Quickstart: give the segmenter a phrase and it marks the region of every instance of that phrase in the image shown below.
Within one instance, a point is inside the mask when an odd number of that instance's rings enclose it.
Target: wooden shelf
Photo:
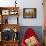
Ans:
[[[10,31],[14,31],[14,33],[18,33],[19,30],[20,28],[19,24],[18,24],[18,16],[20,15],[18,14],[19,7],[0,7],[0,21],[1,21],[1,24],[0,23],[1,41],[0,41],[0,46],[18,46],[18,42],[20,41],[17,39],[17,41],[16,41],[16,38],[14,42],[13,40],[15,36],[14,36],[13,39],[10,39],[9,41],[6,41],[6,40],[2,39],[3,37],[2,36],[3,34],[2,34],[4,29],[12,29]],[[17,24],[8,24],[8,20],[7,17],[9,17],[9,16],[13,16],[17,18]],[[16,36],[18,38],[18,36]],[[6,19],[5,19],[6,18]],[[14,20],[15,21],[15,20]],[[13,35],[13,34],[12,35]],[[15,35],[15,34],[14,34]],[[17,34],[16,35],[17,35]],[[12,38],[12,37],[11,38]]]
[[[17,23],[18,25],[18,20],[19,12],[18,14],[19,7],[0,7],[0,11],[1,19],[1,24],[5,24],[3,23],[4,21],[6,25],[6,22],[8,25],[8,18],[6,18],[7,22],[5,20],[5,17],[13,16],[16,17],[17,15]]]
[[[10,9],[18,9],[20,7],[0,7],[1,10]]]
[[[18,29],[16,30],[19,31],[20,27],[17,23],[16,25],[14,24],[0,24],[1,31],[6,28],[10,28],[11,29],[14,31],[14,29]]]
[[[18,43],[20,42],[16,41],[6,41],[4,42],[5,41],[1,42],[1,44],[0,45],[5,46],[18,46]]]

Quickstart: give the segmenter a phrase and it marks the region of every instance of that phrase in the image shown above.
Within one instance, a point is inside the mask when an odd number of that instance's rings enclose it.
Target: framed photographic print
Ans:
[[[2,15],[9,15],[9,10],[2,10]]]
[[[26,18],[36,18],[36,8],[24,8],[23,11],[23,17]]]
[[[18,12],[14,10],[10,10],[9,13],[11,15],[16,15]]]

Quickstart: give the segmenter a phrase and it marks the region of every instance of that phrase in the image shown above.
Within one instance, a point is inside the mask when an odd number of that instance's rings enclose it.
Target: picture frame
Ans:
[[[2,10],[2,15],[9,15],[9,10]]]
[[[14,15],[18,14],[18,12],[14,10],[10,10],[9,13],[10,15]]]
[[[36,8],[23,8],[23,18],[36,18]]]

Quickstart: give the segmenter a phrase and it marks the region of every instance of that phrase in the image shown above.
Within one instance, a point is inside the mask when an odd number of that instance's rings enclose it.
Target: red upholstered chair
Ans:
[[[33,46],[41,46],[41,45],[37,39],[37,35],[36,34],[32,28],[28,28],[26,32],[25,33],[24,37],[22,39],[21,46],[27,46],[26,42],[24,41],[27,39],[33,36],[34,37],[36,38],[37,42],[38,43]],[[31,46],[31,45],[30,44],[30,46]]]

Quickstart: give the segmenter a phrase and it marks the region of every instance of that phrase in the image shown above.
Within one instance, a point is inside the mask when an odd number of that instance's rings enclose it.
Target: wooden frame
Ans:
[[[9,10],[2,10],[2,15],[9,15]]]
[[[13,9],[9,11],[9,15],[17,15],[18,13],[18,11],[17,11]]]
[[[36,8],[24,8],[23,11],[23,17],[26,18],[36,18]]]

